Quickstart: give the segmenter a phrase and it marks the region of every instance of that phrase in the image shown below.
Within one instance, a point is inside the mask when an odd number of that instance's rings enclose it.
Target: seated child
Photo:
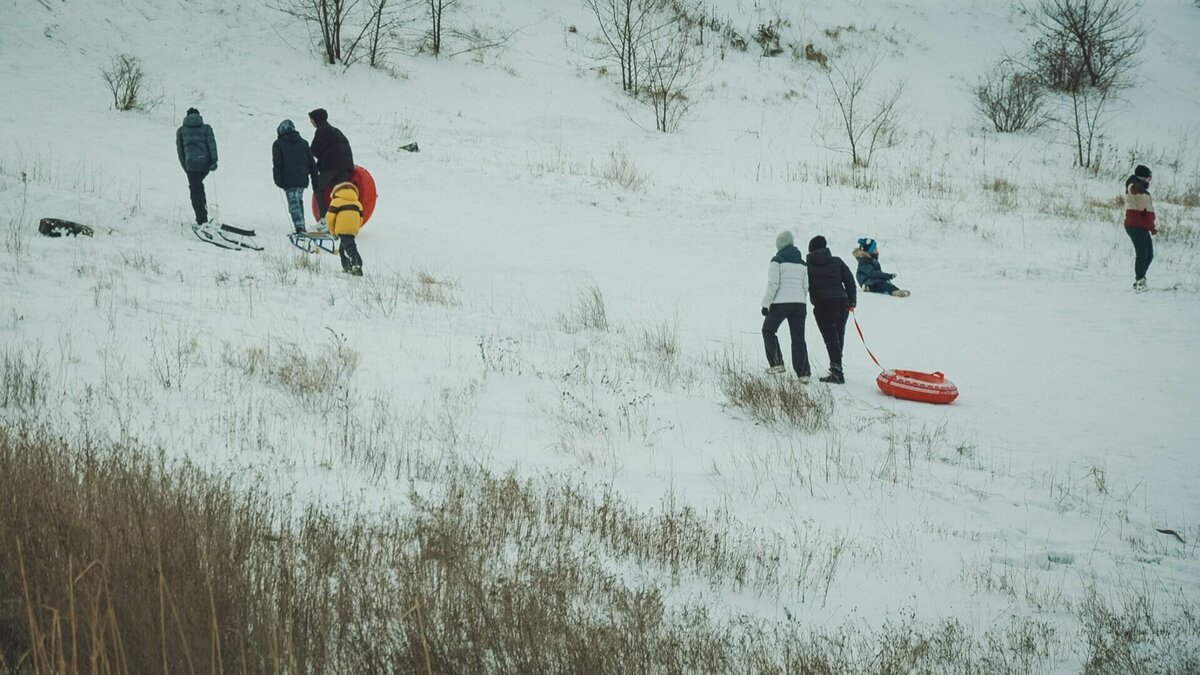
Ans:
[[[362,209],[357,190],[353,183],[344,182],[334,186],[328,211],[325,218],[329,233],[339,238],[339,250],[343,271],[355,276],[362,276],[362,261],[356,245],[356,237],[362,225]]]
[[[877,243],[871,238],[861,238],[857,240],[858,246],[851,254],[857,259],[858,265],[856,275],[857,280],[864,292],[885,293],[897,297],[906,297],[910,295],[909,291],[900,289],[890,282],[898,275],[890,273],[883,272],[878,259],[879,254]]]

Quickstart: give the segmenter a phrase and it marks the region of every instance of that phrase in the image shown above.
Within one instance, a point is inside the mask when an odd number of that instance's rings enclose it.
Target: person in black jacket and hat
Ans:
[[[205,189],[203,183],[208,173],[217,169],[217,147],[211,126],[205,123],[198,110],[193,107],[188,109],[182,124],[177,130],[176,141],[178,158],[181,166],[187,175],[191,202],[194,212],[196,223],[201,225],[208,222],[208,216]]]
[[[290,119],[286,119],[277,126],[277,138],[272,146],[273,166],[273,176],[276,186],[285,191],[288,209],[296,232],[300,233],[305,231],[303,195],[311,180],[315,189],[317,182],[317,174],[316,163],[307,141],[301,137]]]
[[[316,161],[318,178],[315,188],[318,205],[318,213],[323,214],[327,211],[329,204],[329,192],[334,185],[349,181],[354,169],[354,163],[352,149],[346,136],[338,129],[329,124],[327,111],[321,107],[309,112],[310,121],[316,130],[310,147]]]
[[[856,279],[844,261],[832,255],[823,236],[818,235],[811,239],[808,246],[807,265],[809,292],[814,317],[824,340],[830,364],[829,375],[820,378],[821,382],[841,384],[845,383],[842,361],[845,329],[849,313],[856,305]]]

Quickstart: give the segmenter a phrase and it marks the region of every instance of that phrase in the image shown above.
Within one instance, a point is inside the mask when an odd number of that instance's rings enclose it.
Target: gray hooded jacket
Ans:
[[[208,171],[214,169],[218,160],[217,147],[211,126],[204,123],[200,114],[194,113],[185,116],[183,123],[177,131],[176,138],[177,151],[180,164],[185,171]]]

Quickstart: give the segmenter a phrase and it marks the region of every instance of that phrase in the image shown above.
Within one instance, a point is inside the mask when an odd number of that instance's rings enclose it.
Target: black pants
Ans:
[[[344,271],[348,271],[353,268],[357,268],[361,271],[362,261],[357,249],[355,238],[353,235],[339,235],[339,254],[342,265]]]
[[[324,218],[329,206],[329,193],[332,188],[339,183],[349,181],[351,174],[344,172],[329,174],[331,173],[321,174],[318,178],[318,184],[315,188],[315,192],[318,209],[318,219]]]
[[[811,373],[804,336],[806,313],[806,305],[802,303],[779,303],[771,305],[762,326],[762,332],[766,354],[770,367],[784,365],[780,344],[776,333],[786,318],[789,328],[791,340],[791,357],[793,369],[799,377],[810,377]]]
[[[813,314],[825,344],[831,368],[841,370],[845,331],[849,313],[848,299],[825,300],[819,303],[813,302]]]
[[[1136,227],[1126,227],[1125,230],[1132,241],[1135,249],[1135,280],[1144,279],[1154,256],[1152,236],[1148,230]]]
[[[186,171],[191,202],[195,215],[196,222],[200,224],[208,222],[208,217],[206,201],[206,194],[203,182],[209,172],[206,170],[198,171]]]

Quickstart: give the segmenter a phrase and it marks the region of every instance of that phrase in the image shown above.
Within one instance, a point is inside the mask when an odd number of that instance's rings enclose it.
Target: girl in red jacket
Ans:
[[[1147,290],[1146,274],[1153,259],[1153,245],[1151,235],[1156,234],[1154,206],[1148,188],[1153,174],[1147,166],[1137,165],[1132,176],[1126,180],[1124,197],[1125,213],[1125,229],[1135,248],[1135,277],[1134,288],[1138,293]]]

